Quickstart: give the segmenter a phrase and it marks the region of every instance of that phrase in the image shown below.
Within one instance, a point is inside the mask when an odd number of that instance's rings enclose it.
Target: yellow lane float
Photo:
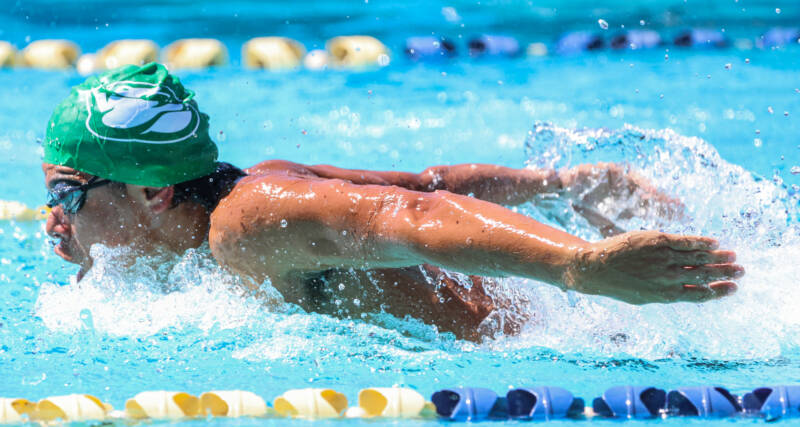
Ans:
[[[259,37],[250,40],[244,44],[242,51],[243,64],[249,68],[269,69],[270,70],[289,69],[299,67],[301,61],[306,52],[305,47],[297,41],[283,37]]]
[[[28,207],[22,203],[17,201],[8,201],[0,200],[0,220],[31,221],[41,220],[46,219],[50,211],[48,207],[44,206],[34,209]]]
[[[389,64],[389,58],[388,49],[378,40],[370,36],[340,36],[327,41],[326,46],[331,58],[332,65],[343,68],[357,68],[373,66],[385,66]]]
[[[219,417],[234,417],[251,416],[255,417],[264,416],[269,412],[265,402],[262,398],[251,392],[238,390],[231,390],[229,391],[212,391],[204,393],[200,396],[201,413]]]
[[[23,65],[34,68],[51,69],[64,69],[71,68],[76,62],[80,54],[80,48],[74,43],[67,40],[39,40],[31,43],[22,51],[21,60]]]
[[[279,415],[303,418],[328,418],[339,417],[347,407],[347,400],[346,396],[331,389],[323,389],[307,388],[287,391],[273,401],[273,407]]]
[[[0,423],[20,423],[24,420],[24,416],[34,410],[36,404],[25,399],[5,398],[0,398]]]
[[[11,67],[15,64],[17,52],[13,45],[8,42],[4,41],[0,41],[0,68]]]
[[[125,403],[125,412],[128,417],[132,419],[176,419],[190,417],[194,417],[200,414],[200,406],[199,399],[195,396],[183,392],[165,391],[146,391],[138,394]]]
[[[104,403],[94,396],[86,394],[72,394],[68,395],[49,397],[38,402],[29,414],[30,419],[34,421],[49,422],[57,420],[68,421],[87,421],[104,420],[112,409],[111,405]]]
[[[100,70],[111,69],[125,65],[140,65],[158,60],[159,48],[155,43],[149,40],[139,39],[125,39],[112,42],[107,45],[95,54],[85,54],[80,57],[77,62],[76,67],[79,73],[83,75],[87,75]]]
[[[190,38],[192,39],[182,39],[174,42],[164,49],[164,60],[169,67],[174,69],[183,68],[203,68],[227,64],[227,49],[219,40],[213,39]]]
[[[426,402],[423,396],[415,390],[408,388],[391,387],[387,388],[372,388],[360,390],[358,397],[358,407],[348,408],[347,417],[385,417],[404,418],[435,415],[435,408],[432,403]]]

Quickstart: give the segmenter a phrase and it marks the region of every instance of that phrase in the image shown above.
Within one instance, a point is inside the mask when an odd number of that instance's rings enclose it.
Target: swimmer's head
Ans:
[[[66,166],[82,172],[117,182],[142,186],[163,187],[189,181],[210,174],[216,169],[218,150],[208,133],[208,116],[199,111],[193,92],[183,87],[178,78],[171,75],[162,64],[151,63],[143,66],[124,66],[87,79],[84,83],[74,87],[67,99],[59,104],[48,122],[44,144],[44,163]]]
[[[57,107],[48,124],[44,148],[43,167],[51,210],[46,227],[47,232],[55,241],[55,252],[64,259],[81,266],[80,278],[91,266],[90,248],[97,243],[111,247],[130,246],[142,255],[162,247],[179,253],[188,248],[196,247],[206,240],[210,213],[244,173],[231,165],[217,161],[217,147],[208,135],[208,117],[199,111],[192,92],[188,90],[160,64],[151,63],[144,66],[127,66],[92,77],[74,88],[67,99]]]

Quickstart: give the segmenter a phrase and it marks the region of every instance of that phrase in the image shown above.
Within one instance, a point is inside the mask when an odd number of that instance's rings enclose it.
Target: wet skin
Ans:
[[[287,300],[309,310],[348,316],[383,310],[397,316],[410,315],[464,338],[479,339],[479,324],[499,305],[486,293],[486,277],[520,276],[547,282],[562,289],[612,297],[633,304],[685,301],[701,302],[731,294],[737,289],[732,280],[744,274],[732,251],[718,250],[715,239],[647,231],[618,234],[621,230],[594,210],[592,205],[615,193],[638,198],[638,205],[651,205],[666,213],[678,203],[652,189],[644,180],[612,164],[586,165],[564,171],[513,169],[490,165],[464,165],[433,167],[419,174],[338,169],[331,166],[306,166],[284,161],[266,161],[251,168],[209,216],[189,202],[170,209],[172,188],[102,187],[89,191],[85,207],[76,214],[64,214],[60,207],[54,208],[46,226],[49,234],[61,241],[54,250],[65,259],[81,265],[81,276],[92,264],[87,252],[91,244],[134,245],[144,253],[162,245],[177,252],[199,245],[207,236],[213,255],[223,266],[258,283],[268,278]],[[500,206],[522,204],[545,192],[574,198],[578,212],[610,238],[590,243]],[[44,164],[48,188],[61,180],[83,183],[91,177],[68,168]],[[446,275],[440,268],[472,275],[464,283]],[[519,325],[505,323],[505,332],[514,332]]]

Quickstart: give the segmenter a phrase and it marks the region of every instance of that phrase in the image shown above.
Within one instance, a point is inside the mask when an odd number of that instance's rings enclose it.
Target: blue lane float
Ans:
[[[559,387],[532,387],[530,388],[519,388],[511,390],[507,393],[508,414],[510,418],[529,420],[542,420],[546,421],[554,419],[573,418],[581,416],[584,411],[584,399],[576,398],[568,391]]]
[[[604,392],[602,396],[594,399],[592,406],[593,411],[599,416],[610,418],[651,418],[659,416],[666,408],[667,394],[665,390],[652,387],[619,386],[610,388]]]
[[[507,419],[508,415],[507,402],[490,389],[480,388],[457,387],[437,391],[431,396],[431,400],[435,406],[437,414],[442,418],[454,421],[473,421]]]
[[[796,417],[800,416],[800,386],[777,386],[757,388],[750,393],[745,394],[742,399],[742,405],[745,411],[749,413],[762,415],[768,420],[774,420],[785,417]]]
[[[406,39],[404,50],[406,56],[415,61],[434,60],[439,60],[452,58],[456,56],[457,52],[455,44],[447,38],[428,36],[412,37]]]
[[[729,44],[728,40],[723,32],[717,30],[709,29],[696,28],[683,31],[679,33],[674,37],[673,42],[676,46],[698,48],[726,48]]]
[[[692,387],[680,388],[670,391],[667,395],[667,413],[672,416],[726,417],[732,416],[742,412],[743,409],[736,396],[731,394],[727,389],[720,387],[713,387],[704,386],[700,387]]]
[[[662,43],[662,38],[658,32],[651,30],[631,30],[615,35],[610,42],[610,48],[617,50],[630,50],[651,49],[660,46]]]
[[[775,27],[777,28],[772,28],[763,34],[757,41],[757,45],[762,48],[782,47],[783,46],[800,43],[800,28],[791,28]]]
[[[518,56],[521,52],[520,44],[515,38],[501,35],[482,35],[472,39],[468,42],[469,56],[479,57],[508,58]]]
[[[603,38],[599,35],[595,33],[586,31],[576,31],[567,33],[561,36],[556,43],[556,53],[560,55],[572,55],[584,52],[602,49],[605,45]]]

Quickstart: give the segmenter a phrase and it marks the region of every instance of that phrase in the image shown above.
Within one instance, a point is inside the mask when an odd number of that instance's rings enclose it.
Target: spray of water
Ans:
[[[598,210],[625,230],[656,229],[666,232],[709,235],[719,239],[722,247],[734,249],[747,272],[736,295],[708,303],[634,306],[604,298],[562,293],[547,286],[520,280],[513,281],[516,289],[538,303],[530,310],[542,310],[539,321],[530,323],[521,336],[494,342],[492,346],[511,347],[543,346],[561,351],[610,356],[626,355],[654,359],[677,356],[730,359],[779,357],[797,351],[800,344],[800,316],[795,307],[800,291],[794,283],[800,268],[793,260],[800,255],[797,199],[779,183],[755,176],[740,167],[725,162],[711,145],[700,139],[681,136],[669,130],[653,131],[627,127],[620,130],[591,129],[575,131],[540,123],[530,131],[525,145],[530,167],[568,168],[578,164],[604,161],[624,162],[628,168],[644,176],[663,192],[680,200],[685,207],[679,219],[667,220],[653,212],[644,211],[633,217],[618,216],[623,207],[635,200],[609,200],[599,205]],[[556,211],[562,216],[558,224],[573,233],[592,239],[600,238],[599,233],[585,224],[567,200],[544,203],[534,203],[526,208],[527,214],[547,220]]]

